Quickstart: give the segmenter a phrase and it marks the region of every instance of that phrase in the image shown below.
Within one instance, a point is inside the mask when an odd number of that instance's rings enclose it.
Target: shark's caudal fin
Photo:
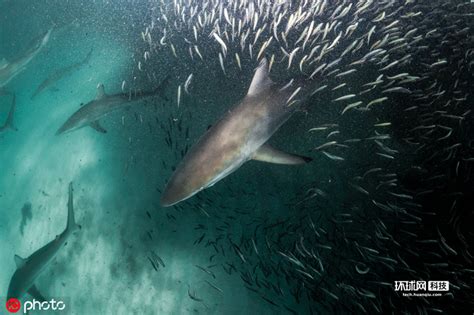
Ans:
[[[273,83],[269,76],[269,67],[267,59],[263,58],[260,63],[256,70],[247,93],[248,96],[255,96],[271,87]]]
[[[263,144],[254,154],[252,159],[260,161],[278,164],[296,165],[300,164],[304,164],[313,160],[311,158],[292,154],[277,150],[270,146],[271,145]]]
[[[0,127],[0,131],[3,131],[9,128],[10,129],[17,131],[18,130],[14,125],[14,121],[13,123],[14,117],[14,115],[16,107],[16,98],[15,94],[13,94],[12,103],[11,107],[6,120],[3,126]]]
[[[78,226],[75,221],[74,211],[73,202],[73,184],[72,181],[69,185],[69,189],[68,206],[68,215],[66,231],[70,233],[76,230],[81,228],[79,224]]]

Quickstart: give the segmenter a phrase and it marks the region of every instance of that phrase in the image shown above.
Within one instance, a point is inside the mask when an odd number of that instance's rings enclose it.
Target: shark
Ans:
[[[93,50],[91,49],[84,59],[80,61],[65,67],[57,70],[44,80],[42,82],[37,88],[33,94],[32,93],[31,99],[33,99],[39,94],[43,91],[63,78],[69,75],[78,69],[85,65],[89,63]]]
[[[8,61],[4,58],[0,60],[0,89],[7,85],[13,78],[23,71],[30,62],[43,48],[49,40],[52,30],[50,29],[38,39],[34,40],[32,45],[21,55],[16,56],[13,60]]]
[[[95,99],[82,106],[68,118],[64,124],[57,130],[56,135],[58,135],[73,131],[84,127],[89,126],[101,133],[107,133],[106,129],[101,126],[99,119],[106,117],[110,113],[129,108],[131,106],[135,103],[154,96],[159,95],[165,84],[167,83],[168,77],[154,90],[146,92],[138,93],[135,95],[122,93],[111,95],[106,94],[105,89],[103,84],[99,84],[97,88],[97,93]]]
[[[256,69],[246,96],[239,102],[229,109],[218,122],[209,128],[191,148],[178,165],[166,185],[160,199],[160,204],[164,207],[172,206],[191,197],[200,191],[210,187],[241,167],[246,161],[255,160],[279,164],[295,165],[304,164],[310,162],[311,158],[283,152],[274,148],[266,142],[290,117],[298,108],[300,103],[309,96],[311,90],[309,80],[298,81],[292,80],[283,86],[274,83],[269,76],[269,67],[267,59],[263,58]]]
[[[44,297],[36,287],[35,282],[37,278],[51,262],[62,248],[66,244],[73,232],[80,228],[76,223],[74,215],[73,200],[73,185],[71,181],[69,185],[69,194],[67,206],[68,210],[67,223],[65,230],[53,240],[36,251],[27,258],[22,258],[16,254],[14,258],[17,268],[10,281],[7,296],[7,301],[11,298],[21,299],[28,293],[37,300],[44,301]]]
[[[12,104],[4,124],[1,126],[0,127],[0,132],[6,131],[6,130],[10,129],[15,131],[19,130],[15,127],[13,120],[14,120],[14,115],[16,108],[16,98],[15,94],[13,94],[12,99]]]

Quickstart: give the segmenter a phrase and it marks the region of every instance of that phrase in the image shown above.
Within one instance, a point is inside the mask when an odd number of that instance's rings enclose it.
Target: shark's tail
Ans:
[[[73,185],[72,181],[69,185],[69,189],[68,208],[68,218],[66,230],[69,233],[71,233],[78,229],[82,228],[81,227],[80,225],[76,224],[74,213],[73,200]]]

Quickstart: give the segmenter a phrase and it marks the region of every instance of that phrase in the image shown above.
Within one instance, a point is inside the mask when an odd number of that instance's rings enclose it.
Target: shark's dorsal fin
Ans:
[[[256,70],[250,85],[247,95],[252,96],[256,95],[265,90],[269,88],[273,83],[269,76],[269,69],[268,62],[265,57],[260,63]]]
[[[293,165],[302,164],[310,162],[313,159],[306,157],[292,154],[277,150],[267,144],[263,144],[254,154],[252,159],[260,161],[278,164],[282,164]]]
[[[15,255],[14,257],[15,263],[17,267],[17,268],[21,268],[26,263],[26,259],[20,257],[19,255]]]
[[[101,126],[98,120],[96,121],[95,121],[91,123],[90,124],[91,127],[95,130],[101,133],[107,133],[107,130]]]
[[[1,58],[3,59],[0,59],[0,69],[2,69],[6,67],[7,67],[8,63],[8,62],[5,58]]]
[[[96,100],[99,100],[105,97],[106,97],[105,89],[103,84],[99,84],[97,87],[97,91]]]
[[[46,301],[45,297],[42,295],[35,285],[33,285],[27,292],[35,299],[41,302],[42,302]]]

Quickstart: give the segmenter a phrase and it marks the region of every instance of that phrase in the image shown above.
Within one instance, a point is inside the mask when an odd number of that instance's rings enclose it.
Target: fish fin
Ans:
[[[33,285],[27,292],[35,299],[41,302],[42,302],[46,301],[45,297],[42,295],[35,285]]]
[[[97,87],[97,91],[96,100],[99,100],[106,97],[108,95],[105,93],[105,89],[103,84],[99,84]]]
[[[69,185],[68,192],[68,212],[67,225],[66,230],[70,231],[71,232],[75,231],[76,229],[80,229],[81,227],[80,225],[76,224],[74,213],[73,198],[73,184],[72,181]]]
[[[14,257],[15,263],[17,267],[17,268],[21,268],[26,262],[26,259],[23,258],[18,255],[15,255]]]
[[[288,153],[275,149],[267,144],[263,144],[254,154],[252,159],[260,161],[278,164],[296,165],[301,164],[309,163],[312,159],[311,158],[293,154]]]
[[[9,63],[8,62],[5,58],[1,58],[3,59],[0,59],[0,69],[3,69],[7,67]]]
[[[269,78],[269,68],[267,59],[263,58],[260,63],[256,70],[247,93],[247,95],[252,96],[256,95],[265,90],[269,88],[273,85],[273,81]]]
[[[96,121],[95,121],[91,123],[90,124],[91,127],[95,130],[101,133],[107,133],[107,130],[101,126],[98,120]]]

